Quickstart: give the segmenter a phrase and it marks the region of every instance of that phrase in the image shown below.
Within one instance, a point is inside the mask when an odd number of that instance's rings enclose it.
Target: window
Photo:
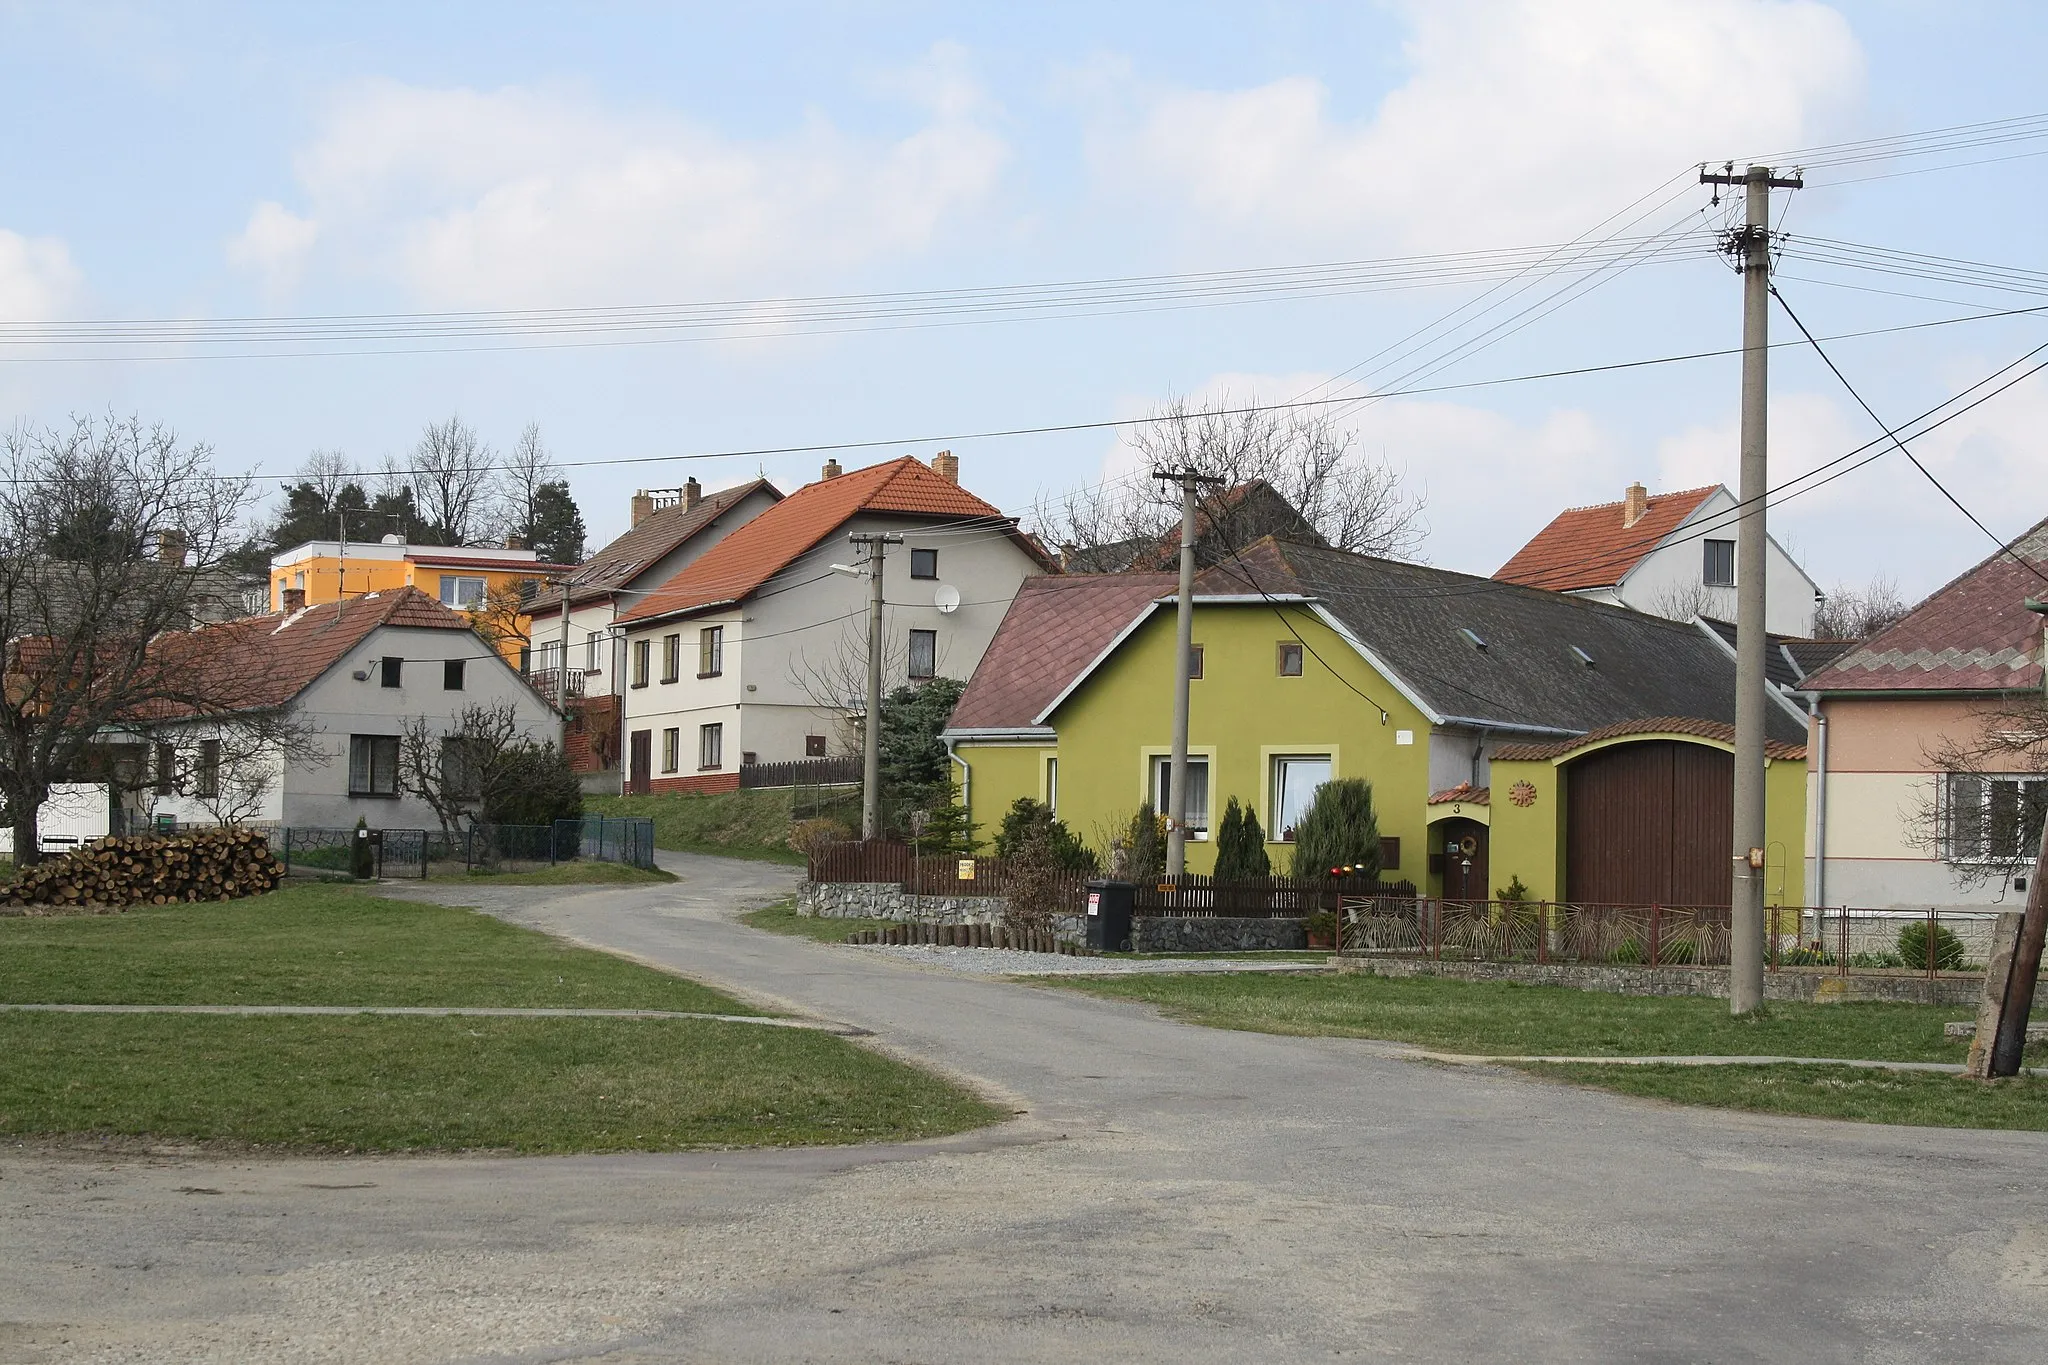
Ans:
[[[1711,587],[1731,587],[1735,585],[1735,542],[1731,540],[1708,539],[1703,541],[1703,585]]]
[[[464,691],[466,661],[462,659],[444,660],[444,690],[453,691]]]
[[[473,801],[481,799],[483,784],[484,748],[478,741],[458,736],[443,736],[440,745],[440,768],[444,796],[455,801]]]
[[[1382,873],[1399,870],[1400,864],[1400,838],[1396,836],[1387,836],[1380,839],[1380,869]]]
[[[402,687],[402,668],[404,659],[395,657],[385,657],[380,660],[380,687],[388,689],[396,689]]]
[[[672,773],[678,771],[680,764],[680,728],[667,728],[662,733],[662,771]]]
[[[586,636],[586,672],[602,673],[602,633],[593,630]]]
[[[1270,837],[1283,842],[1293,842],[1298,826],[1313,802],[1316,791],[1332,777],[1332,761],[1330,755],[1296,755],[1273,757],[1271,779],[1272,807],[1269,825]]]
[[[173,795],[176,790],[176,747],[169,743],[159,743],[154,746],[154,789],[156,794],[162,796]]]
[[[1057,764],[1057,757],[1046,757],[1045,762],[1045,805],[1051,813],[1057,814],[1058,795]]]
[[[631,687],[640,688],[648,685],[651,651],[651,640],[642,639],[631,642]]]
[[[1188,837],[1199,840],[1208,838],[1209,762],[1206,757],[1191,755],[1187,759],[1188,807],[1186,814]],[[1171,815],[1170,786],[1171,756],[1161,755],[1154,757],[1152,791],[1154,808],[1162,817]]]
[[[1303,672],[1303,645],[1297,641],[1284,641],[1277,644],[1276,664],[1277,674],[1284,677],[1300,677]]]
[[[936,549],[927,549],[913,548],[910,552],[910,577],[915,580],[920,579],[932,580],[938,578],[937,553]]]
[[[398,793],[398,768],[399,740],[397,736],[371,735],[355,735],[350,738],[349,795],[356,796],[395,797]]]
[[[805,753],[807,757],[827,757],[827,740],[825,735],[805,735]]]
[[[723,626],[712,626],[700,629],[699,646],[698,677],[705,678],[720,676],[723,672]]]
[[[1189,675],[1190,679],[1201,679],[1204,675],[1205,654],[1203,646],[1199,644],[1193,644],[1190,648],[1190,668]]]
[[[699,770],[719,769],[722,765],[722,723],[700,725],[699,756]]]
[[[935,676],[936,645],[937,630],[922,630],[914,629],[909,632],[908,667],[908,677],[913,680],[929,680]]]
[[[217,798],[220,793],[221,742],[217,739],[207,739],[200,742],[198,764],[195,775],[195,794],[202,798]]]
[[[443,605],[455,609],[469,610],[483,607],[487,593],[486,579],[479,577],[443,575],[440,580],[440,599]]]
[[[1989,776],[1967,773],[1954,773],[1947,775],[1943,826],[1945,859],[1952,862],[2022,862],[2036,857],[2044,818],[2048,814],[2048,778],[2027,776]]]
[[[661,681],[665,684],[676,683],[680,678],[680,633],[674,633],[663,636],[663,667]]]

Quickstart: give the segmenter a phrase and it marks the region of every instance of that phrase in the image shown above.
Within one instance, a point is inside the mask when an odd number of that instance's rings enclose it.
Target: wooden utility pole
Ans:
[[[2048,827],[2041,832],[2034,871],[2030,879],[2024,913],[2010,961],[1995,1038],[1992,1045],[1988,1073],[1992,1078],[2014,1076],[2021,1070],[2029,1019],[2044,949],[2048,939]],[[2036,614],[2048,616],[2048,601],[2028,599],[2025,606]],[[2044,689],[2048,689],[2048,636],[2044,636],[2043,653]]]
[[[1768,412],[1769,203],[1771,188],[1802,188],[1800,177],[1774,177],[1769,167],[1752,165],[1742,174],[1700,172],[1701,183],[1745,187],[1745,223],[1726,245],[1739,256],[1743,283],[1743,344],[1737,566],[1737,620],[1731,912],[1730,1008],[1733,1015],[1745,1014],[1762,1004],[1764,979],[1764,851],[1766,847],[1765,725],[1769,704],[1765,667],[1767,543],[1765,501],[1769,489],[1767,456]]]
[[[863,839],[874,839],[880,837],[879,775],[880,713],[882,682],[884,579],[886,546],[903,542],[900,533],[849,533],[849,541],[867,550],[866,566],[871,586],[868,632],[867,689],[865,718],[862,805]]]
[[[1187,758],[1190,724],[1190,682],[1192,670],[1192,616],[1196,555],[1198,490],[1203,485],[1220,485],[1220,478],[1205,476],[1190,468],[1153,472],[1155,480],[1178,483],[1181,490],[1182,516],[1177,607],[1177,645],[1172,744],[1168,778],[1166,876],[1176,879],[1184,875],[1188,808]]]

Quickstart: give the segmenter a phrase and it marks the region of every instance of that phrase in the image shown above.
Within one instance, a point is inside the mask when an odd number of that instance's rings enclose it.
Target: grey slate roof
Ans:
[[[1438,715],[1487,725],[1580,733],[1645,717],[1684,717],[1733,723],[1735,666],[1726,652],[1694,626],[1554,592],[1431,567],[1267,540],[1251,548],[1240,562],[1209,571],[1201,585],[1204,592],[1244,591],[1245,587],[1315,597]],[[1804,725],[1775,704],[1768,711],[1767,736],[1791,744],[1804,743]],[[1467,629],[1485,646],[1479,647],[1461,633]]]
[[[1769,634],[1765,658],[1767,679],[1772,684],[1786,690],[1795,689],[1806,675],[1826,665],[1857,642],[1846,640],[1824,640]],[[1731,652],[1735,647],[1737,631],[1733,623],[1702,617],[1700,622],[1722,639]]]

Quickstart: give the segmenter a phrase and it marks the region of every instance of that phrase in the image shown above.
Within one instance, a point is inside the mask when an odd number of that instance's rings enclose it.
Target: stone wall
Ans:
[[[1638,996],[1701,996],[1726,999],[1729,990],[1727,967],[1648,967],[1605,964],[1565,964],[1438,962],[1415,958],[1344,956],[1331,959],[1337,970],[1400,978],[1431,976],[1470,981],[1498,981],[1552,985]],[[1823,968],[1788,968],[1765,973],[1765,999],[1812,1002],[1878,1001],[1976,1007],[1984,990],[1981,976],[1957,974],[1930,978],[1906,972],[1836,975]],[[2036,993],[2036,1009],[2048,1006],[2048,978]]]
[[[1250,918],[1140,917],[1133,921],[1132,949],[1141,952],[1225,952],[1303,949],[1307,946],[1303,920],[1291,918]]]
[[[1005,903],[1002,897],[914,895],[905,891],[900,883],[821,883],[806,881],[799,885],[796,908],[799,915],[838,919],[874,919],[898,922],[944,924],[997,924],[1003,921]],[[1053,916],[1053,930],[1057,936],[1078,939],[1082,934],[1080,914]]]

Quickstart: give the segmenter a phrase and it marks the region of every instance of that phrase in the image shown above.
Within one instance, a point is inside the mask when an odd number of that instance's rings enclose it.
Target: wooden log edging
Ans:
[[[1051,932],[1014,930],[1002,925],[986,924],[933,924],[911,923],[855,931],[844,941],[858,946],[927,946],[981,948],[1032,952],[1070,956],[1092,956],[1100,953]]]

